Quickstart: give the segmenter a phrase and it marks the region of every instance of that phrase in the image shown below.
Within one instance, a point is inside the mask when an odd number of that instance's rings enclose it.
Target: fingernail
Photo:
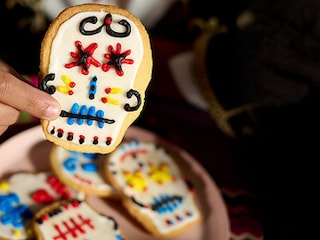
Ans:
[[[60,111],[59,107],[54,105],[50,105],[46,110],[45,115],[47,119],[48,120],[52,120],[56,119],[59,115],[59,111]]]

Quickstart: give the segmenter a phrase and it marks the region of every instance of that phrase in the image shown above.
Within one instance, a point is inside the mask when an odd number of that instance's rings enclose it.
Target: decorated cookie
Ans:
[[[72,240],[76,239],[81,240],[90,240],[88,239],[97,240],[101,239],[116,240],[125,240],[125,238],[114,218],[102,215],[97,212],[84,201],[74,200],[68,200],[70,201],[57,202],[41,210],[35,215],[33,223],[38,240],[61,240]]]
[[[183,174],[176,162],[174,156],[163,147],[150,142],[131,141],[121,143],[118,148],[108,155],[108,160],[106,163],[106,172],[111,182],[120,192],[122,201],[125,207],[148,231],[154,235],[164,237],[170,237],[180,233],[197,223],[202,219],[202,215],[197,205],[195,193],[192,183]]]
[[[145,91],[151,79],[152,65],[152,56],[149,36],[142,22],[126,10],[113,6],[94,4],[85,4],[68,8],[60,13],[47,30],[41,45],[39,83],[39,88],[53,96],[61,105],[60,117],[52,121],[41,119],[41,124],[46,137],[50,141],[67,149],[80,152],[101,153],[109,153],[121,142],[127,129],[141,113],[145,100]]]
[[[101,154],[76,152],[64,149],[62,146],[54,145],[51,150],[50,155],[50,164],[53,171],[56,175],[63,183],[72,188],[85,193],[100,196],[106,197],[110,196],[117,197],[117,190],[109,184],[103,172],[103,166],[105,159],[105,155]]]
[[[16,240],[29,239],[33,236],[32,219],[35,213],[40,209],[56,201],[61,200],[74,198],[80,196],[77,191],[70,189],[63,184],[50,172],[41,172],[37,173],[15,173],[6,180],[0,181],[0,239],[12,239]]]

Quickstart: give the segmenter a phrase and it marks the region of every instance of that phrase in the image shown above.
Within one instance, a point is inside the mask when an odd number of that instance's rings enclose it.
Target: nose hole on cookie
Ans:
[[[89,93],[89,99],[92,100],[95,98],[96,90],[97,86],[96,88],[97,77],[95,76],[90,80]]]

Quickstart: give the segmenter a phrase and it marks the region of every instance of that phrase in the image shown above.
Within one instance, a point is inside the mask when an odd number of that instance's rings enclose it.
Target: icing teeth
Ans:
[[[95,112],[95,108],[96,107],[92,106],[90,108],[89,106],[88,112],[88,116],[89,116],[93,117]],[[88,119],[87,122],[88,125],[91,126],[93,122],[93,120],[92,119]]]
[[[168,212],[174,212],[174,210],[180,206],[183,202],[183,198],[179,196],[160,195],[158,198],[154,198],[154,202],[152,205],[151,209],[158,212],[160,214],[162,214]]]
[[[102,119],[104,115],[104,112],[102,110],[98,110],[96,114],[97,117]],[[103,128],[104,124],[103,122],[99,121],[98,120],[98,124],[99,128]]]
[[[62,138],[63,138],[65,134],[64,130],[60,128],[58,129],[57,130],[54,126],[50,131],[51,134],[53,135],[57,134],[57,137],[61,139]],[[75,138],[74,136],[74,132],[67,132],[65,137],[67,141],[71,141]],[[77,137],[79,144],[83,144],[85,142],[85,138],[87,138],[83,135],[81,134],[78,136]],[[98,136],[94,136],[92,139],[92,144],[96,145],[97,144],[99,143],[99,138]],[[105,142],[106,145],[108,145],[112,144],[112,138],[111,136],[107,136]],[[97,111],[97,115],[99,116],[99,114]]]
[[[61,117],[66,117],[68,118],[67,122],[69,125],[73,125],[75,123],[79,124],[77,125],[82,125],[85,121],[86,120],[87,125],[91,126],[93,123],[93,121],[97,121],[98,125],[99,128],[103,128],[105,123],[111,124],[115,122],[115,120],[109,119],[104,118],[104,111],[99,109],[96,113],[95,111],[95,107],[93,106],[88,107],[85,105],[80,106],[78,103],[74,103],[71,108],[70,112],[69,112],[62,110],[60,114]]]

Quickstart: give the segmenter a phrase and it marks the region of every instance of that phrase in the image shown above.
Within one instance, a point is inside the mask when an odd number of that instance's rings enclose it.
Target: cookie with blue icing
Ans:
[[[148,32],[140,20],[125,9],[114,6],[95,4],[84,4],[70,7],[61,12],[48,28],[41,45],[39,81],[39,88],[51,95],[60,102],[61,108],[60,116],[53,121],[42,119],[41,123],[43,131],[48,140],[69,150],[90,153],[111,153],[121,141],[127,129],[135,120],[141,114],[145,100],[145,92],[151,79],[152,65],[152,54]]]
[[[127,141],[120,144],[112,153],[108,154],[105,164],[105,171],[112,185],[120,192],[122,203],[131,215],[140,222],[147,231],[156,236],[163,237],[173,237],[189,229],[199,223],[202,219],[202,214],[198,205],[197,194],[190,179],[185,175],[178,160],[179,156],[172,151],[168,147],[153,142],[133,141]]]
[[[54,145],[51,149],[50,156],[50,165],[57,178],[66,185],[80,192],[87,194],[103,197],[109,197],[118,198],[118,191],[112,186],[111,186],[104,173],[103,168],[105,160],[105,154],[87,153],[72,151],[66,149],[58,145]]]
[[[0,239],[13,240],[31,239],[34,235],[32,224],[33,216],[41,209],[46,206],[47,206],[56,201],[64,200],[74,198],[80,198],[82,194],[75,190],[66,186],[50,171],[46,172],[31,173],[27,172],[14,173],[5,180],[0,181]]]

